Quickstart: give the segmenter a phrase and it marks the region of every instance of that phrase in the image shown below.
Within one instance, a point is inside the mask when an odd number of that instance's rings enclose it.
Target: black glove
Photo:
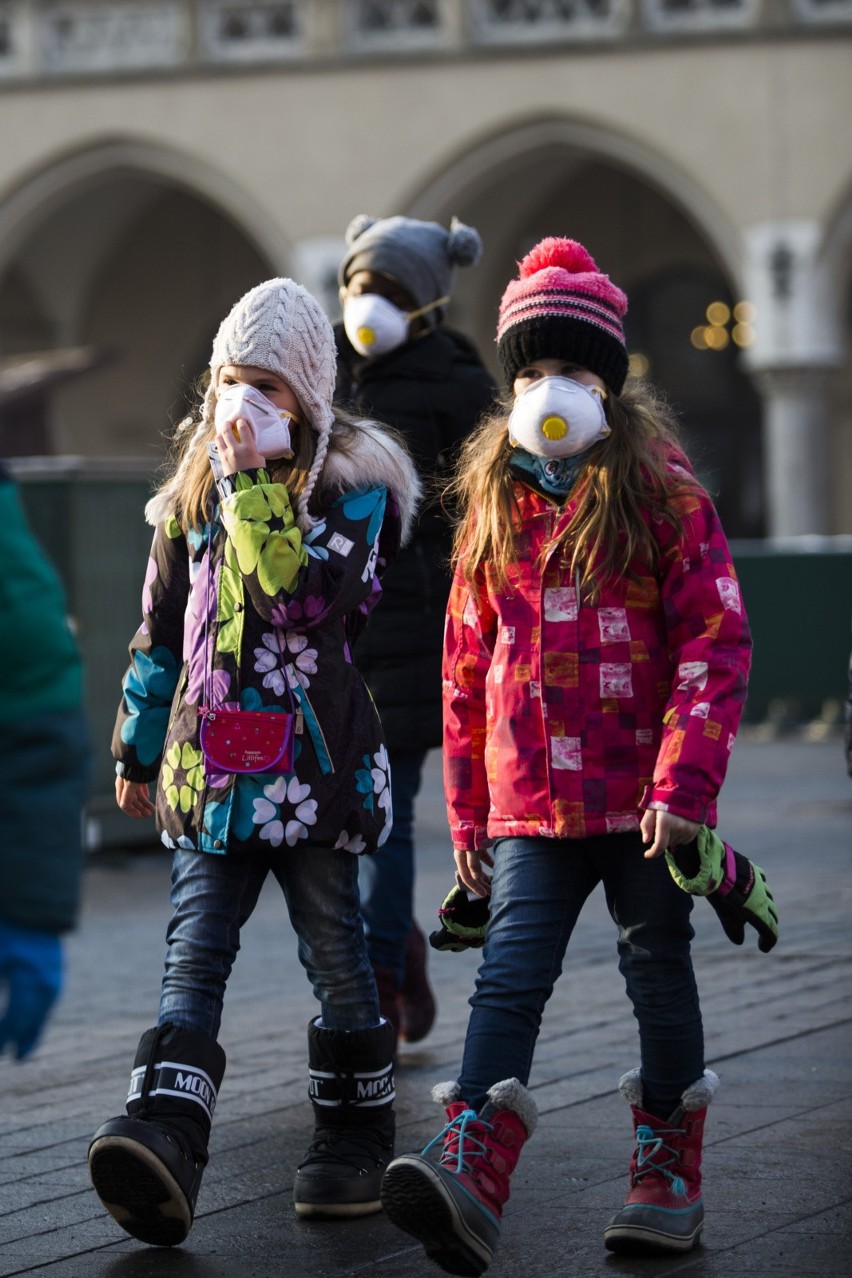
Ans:
[[[469,949],[482,947],[490,914],[487,898],[474,896],[457,883],[447,895],[438,911],[441,927],[429,935],[430,945],[437,950],[459,952]]]
[[[758,933],[758,949],[767,954],[777,942],[779,934],[778,913],[763,870],[724,842],[708,827],[702,825],[694,841],[670,849],[665,853],[668,867],[676,883],[689,894],[704,896],[716,912],[727,936],[736,945],[744,944],[745,924],[750,924]]]

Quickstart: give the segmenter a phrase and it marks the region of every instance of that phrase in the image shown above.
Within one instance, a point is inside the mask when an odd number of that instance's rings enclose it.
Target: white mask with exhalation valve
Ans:
[[[410,321],[448,303],[449,297],[444,297],[410,312],[403,311],[378,293],[365,293],[345,298],[343,308],[344,329],[353,347],[360,355],[369,357],[381,355],[399,347],[408,340]]]
[[[600,388],[583,384],[567,377],[549,376],[537,380],[518,396],[510,415],[508,429],[510,442],[537,456],[548,458],[570,457],[580,453],[612,432],[605,418],[603,403],[606,394]]]
[[[218,431],[222,430],[226,423],[242,419],[248,421],[254,429],[257,450],[265,459],[278,458],[292,458],[293,454],[290,435],[289,421],[299,421],[294,413],[278,407],[257,389],[244,383],[237,383],[222,388],[218,393],[215,412],[215,424]]]

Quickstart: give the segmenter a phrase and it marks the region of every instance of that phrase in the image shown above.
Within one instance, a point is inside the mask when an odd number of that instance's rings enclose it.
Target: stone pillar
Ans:
[[[305,237],[292,245],[295,278],[315,295],[333,321],[339,317],[341,309],[338,293],[337,270],[347,248],[343,235],[344,225],[339,236],[317,236]]]
[[[829,435],[826,408],[826,385],[830,374],[825,370],[813,368],[789,368],[760,371],[755,378],[764,400],[765,483],[767,506],[767,533],[773,538],[830,532],[830,498],[828,444]]]
[[[746,362],[765,400],[764,445],[768,535],[772,537],[827,533],[831,527],[826,389],[831,372],[842,361],[842,339],[839,323],[839,306],[819,256],[823,230],[816,222],[788,220],[755,225],[745,230],[745,266],[746,296],[756,307],[754,343],[746,350]]]

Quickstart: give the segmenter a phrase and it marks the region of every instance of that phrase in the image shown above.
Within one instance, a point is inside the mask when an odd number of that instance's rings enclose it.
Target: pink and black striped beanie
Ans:
[[[627,309],[627,297],[596,265],[595,261],[582,245],[570,239],[550,237],[539,242],[519,263],[519,277],[510,282],[501,300],[496,340],[501,371],[510,388],[519,369],[539,358],[567,359],[597,374],[614,394],[620,394],[627,376],[628,358],[622,321]]]

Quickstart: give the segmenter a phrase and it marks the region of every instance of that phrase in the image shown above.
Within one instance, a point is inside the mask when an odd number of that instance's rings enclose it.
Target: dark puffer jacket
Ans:
[[[413,536],[384,577],[381,606],[372,615],[355,649],[355,660],[378,705],[390,751],[427,749],[441,744],[441,658],[444,618],[450,583],[449,564],[451,532],[436,495],[452,469],[458,446],[496,397],[496,385],[469,340],[449,329],[437,328],[378,358],[359,357],[338,325],[338,401],[352,411],[389,424],[405,437],[423,483],[425,497]]]

